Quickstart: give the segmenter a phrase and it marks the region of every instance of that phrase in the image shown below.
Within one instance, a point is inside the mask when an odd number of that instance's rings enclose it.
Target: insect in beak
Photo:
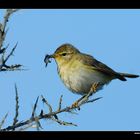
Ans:
[[[54,58],[54,55],[49,55],[47,53],[44,59],[45,65],[46,63],[45,67],[47,67],[48,63],[51,63],[50,58]]]

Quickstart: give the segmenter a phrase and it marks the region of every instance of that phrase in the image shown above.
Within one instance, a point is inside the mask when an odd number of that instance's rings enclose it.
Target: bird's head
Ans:
[[[58,65],[64,63],[62,64],[66,63],[71,60],[74,55],[78,53],[80,53],[80,51],[72,45],[67,43],[66,44],[62,44],[62,45],[58,47],[54,53],[55,54],[50,55],[50,58],[54,58],[56,61]]]

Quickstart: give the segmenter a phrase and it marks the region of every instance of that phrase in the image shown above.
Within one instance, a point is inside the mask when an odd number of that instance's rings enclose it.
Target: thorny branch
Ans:
[[[59,102],[58,111],[60,111],[61,110],[62,100],[63,95],[61,95]]]
[[[19,101],[18,92],[16,84],[15,83],[15,87],[16,99],[15,97],[16,103],[16,108],[15,106],[16,110],[15,115],[13,122],[13,126],[14,125],[18,122],[18,118],[17,120],[19,113]]]
[[[4,117],[0,123],[0,129],[1,129],[8,115],[8,112]]]
[[[32,113],[31,118],[34,118],[36,109],[37,108],[37,104],[38,102],[39,96],[38,96],[34,105]]]
[[[3,24],[0,23],[0,51],[3,45],[4,39],[5,41],[6,34],[8,30],[6,30],[7,22],[8,22],[10,17],[14,12],[18,11],[18,9],[7,9],[5,13]]]
[[[3,45],[5,40],[6,34],[7,36],[8,29],[5,28],[7,28],[7,24],[11,15],[15,12],[19,10],[17,9],[7,9],[5,13],[4,19],[2,24],[1,22],[0,25],[0,56],[1,54],[0,63],[0,71],[8,71],[21,70],[20,67],[23,66],[19,64],[11,65],[10,66],[5,63],[9,60],[10,56],[12,56],[17,46],[17,44],[15,45],[7,57],[5,57],[5,55],[6,51],[9,46],[9,43],[4,49]]]
[[[33,108],[32,114],[30,118],[24,121],[18,122],[17,118],[19,113],[17,113],[19,111],[17,111],[19,107],[18,102],[19,101],[17,101],[19,97],[18,98],[18,93],[17,88],[15,85],[16,96],[16,115],[14,119],[14,122],[17,122],[5,128],[0,129],[0,131],[10,131],[19,130],[17,131],[25,130],[25,129],[33,127],[37,128],[37,130],[42,129],[42,127],[40,121],[40,120],[45,119],[43,120],[50,119],[56,122],[61,125],[64,125],[69,126],[67,125],[77,126],[77,125],[71,122],[68,122],[60,120],[58,117],[59,114],[65,112],[70,113],[74,113],[72,112],[77,110],[75,109],[77,109],[81,106],[86,103],[93,102],[100,99],[101,98],[97,98],[89,101],[90,100],[85,101],[85,99],[82,104],[82,100],[79,105],[80,106],[71,106],[73,105],[66,107],[62,108],[61,106],[62,102],[62,94],[59,101],[59,106],[57,110],[55,111],[53,111],[52,107],[48,102],[43,96],[44,95],[41,95],[42,101],[44,103],[45,103],[49,110],[48,114],[47,112],[46,114],[44,110],[41,110],[39,114],[40,115],[35,115],[36,110],[38,101],[39,99],[39,97],[37,97],[36,101]]]

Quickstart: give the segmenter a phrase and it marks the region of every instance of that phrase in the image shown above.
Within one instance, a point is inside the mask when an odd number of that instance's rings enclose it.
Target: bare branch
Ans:
[[[34,118],[36,109],[37,108],[37,104],[38,102],[39,96],[38,96],[34,105],[32,113],[31,118]]]
[[[87,103],[91,103],[100,99],[104,97],[99,97],[94,99],[93,99],[86,102]]]
[[[50,114],[51,112],[52,114],[52,107],[51,106],[43,96],[42,94],[41,96],[43,103],[44,103],[48,106]]]
[[[8,112],[4,117],[0,123],[0,131],[8,115]]]
[[[43,129],[41,125],[41,123],[40,123],[38,118],[37,117],[35,121],[37,130],[38,131],[41,129],[39,128]]]
[[[1,60],[0,71],[10,71],[19,70],[23,70],[21,69],[19,68],[23,65],[18,64],[12,65],[10,66],[6,65],[6,63],[10,57],[11,56],[12,56],[16,48],[18,43],[16,43],[16,44],[7,57],[4,59],[4,54],[6,53],[3,53]],[[8,47],[8,46],[7,45],[7,47]]]
[[[7,9],[4,17],[3,26],[3,32],[5,32],[5,29],[7,25],[8,20],[9,22],[9,17],[15,12],[19,10],[20,9]]]
[[[16,84],[15,85],[16,100],[16,108],[15,106],[16,110],[15,116],[13,122],[13,126],[18,122],[18,118],[17,120],[19,113],[19,101],[18,92]]]
[[[52,120],[60,124],[60,125],[64,125],[67,126],[69,125],[78,126],[75,124],[63,121],[60,120],[55,118],[51,117]]]
[[[58,119],[57,115],[63,112],[70,112],[78,107],[70,106],[68,107],[66,107],[58,111],[58,110],[53,112],[49,111],[49,113],[45,113],[47,114],[43,113],[42,109],[40,115],[36,116],[33,118],[31,118],[25,121],[18,123],[14,124],[16,125],[9,126],[5,128],[0,130],[1,131],[8,131],[16,129],[14,128],[19,128],[23,126],[33,124],[31,123],[36,122],[42,119],[51,119],[57,122],[62,125],[70,125],[77,126],[77,125],[70,122],[68,122],[62,121]],[[43,102],[45,102],[48,107],[49,105],[49,109],[51,107],[48,103],[47,101],[46,103],[46,99],[42,96]]]
[[[18,9],[7,9],[5,13],[3,24],[0,25],[0,51],[2,49],[3,43],[5,39],[7,31],[5,31],[6,29],[7,23],[10,17],[14,12],[18,11]]]
[[[61,95],[59,102],[58,111],[62,110],[61,109],[62,99],[63,95]]]
[[[18,112],[19,111],[16,111],[16,115],[14,120],[15,120],[13,124],[15,125],[12,125],[0,130],[1,131],[7,131],[14,130],[18,128],[20,129],[21,127],[26,126],[31,126],[29,125],[35,123],[36,125],[37,130],[40,130],[38,129],[42,128],[40,122],[38,122],[42,119],[50,119],[60,124],[60,125],[64,125],[69,126],[67,125],[77,126],[77,125],[70,122],[66,122],[59,119],[58,116],[61,113],[65,112],[69,113],[73,113],[73,110],[79,109],[81,105],[84,105],[86,103],[90,103],[95,101],[101,99],[101,97],[90,100],[89,101],[89,97],[91,94],[91,89],[89,93],[78,100],[75,102],[78,102],[78,105],[76,106],[70,105],[72,106],[66,107],[62,109],[61,105],[62,101],[62,94],[59,101],[59,106],[57,110],[55,111],[53,111],[51,106],[48,102],[43,96],[42,94],[41,96],[43,104],[44,103],[48,106],[49,110],[49,113],[44,113],[44,112],[42,109],[39,115],[35,115],[35,113],[37,106],[37,102],[38,104],[39,97],[37,97],[36,101],[33,108],[32,115],[30,118],[25,121],[19,122],[19,124],[17,120]],[[18,110],[18,99],[17,97],[18,94],[16,94],[16,110]],[[15,86],[16,92],[17,93],[17,88],[15,84]]]
[[[5,64],[10,57],[11,56],[12,56],[17,46],[18,42],[17,42],[15,46],[13,48],[9,54],[5,59],[3,63]]]
[[[28,125],[24,125],[26,126],[20,128],[20,129],[17,130],[19,131],[23,131],[27,129],[32,127],[32,129],[34,124],[32,123]]]
[[[7,9],[5,13],[3,23],[0,23],[0,54],[2,54],[0,67],[0,71],[10,71],[19,70],[23,70],[19,68],[23,65],[18,64],[12,65],[8,66],[10,65],[6,65],[6,63],[10,57],[11,55],[12,57],[13,53],[15,50],[17,46],[17,42],[16,44],[10,53],[5,59],[4,56],[6,49],[9,45],[8,43],[8,45],[5,49],[3,46],[3,44],[7,34],[8,30],[9,29],[5,29],[7,28],[7,24],[10,17],[13,13],[19,10],[20,9]]]

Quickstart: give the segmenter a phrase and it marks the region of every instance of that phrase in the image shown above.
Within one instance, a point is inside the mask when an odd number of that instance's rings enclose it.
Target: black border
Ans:
[[[138,0],[129,1],[109,0],[0,0],[0,8],[29,8],[36,8],[40,9],[41,8],[50,9],[54,8],[61,9],[66,9],[70,8],[79,9],[105,9],[139,9],[140,7],[140,2],[138,2]],[[130,131],[86,131],[81,131],[57,132],[47,132],[47,130],[43,132],[0,132],[0,140],[1,138],[1,137],[13,139],[14,137],[21,138],[27,138],[34,139],[32,138],[41,139],[53,139],[54,137],[57,139],[63,139],[67,140],[72,139],[84,139],[88,140],[96,138],[117,138],[115,139],[122,138],[135,138],[140,139],[140,132]]]
[[[140,8],[140,2],[137,0],[126,0],[128,1],[120,0],[0,0],[0,8],[50,8],[48,9],[57,8],[65,8],[63,9],[72,8],[81,8],[79,9],[88,8],[94,8],[98,9],[102,8],[107,9],[121,8],[122,9]]]
[[[101,139],[102,138],[107,139],[105,138],[114,139],[125,139],[127,138],[140,139],[140,132],[136,132],[139,134],[136,134],[132,131],[93,131],[61,131],[55,132],[51,131],[47,132],[47,131],[40,132],[36,132],[30,131],[32,132],[0,132],[0,139],[4,138],[4,139],[8,138],[12,139],[16,138],[21,139],[19,138],[24,139],[26,138],[31,139],[46,139],[53,140],[51,139],[60,140],[58,139],[65,140],[95,140],[95,138]]]

